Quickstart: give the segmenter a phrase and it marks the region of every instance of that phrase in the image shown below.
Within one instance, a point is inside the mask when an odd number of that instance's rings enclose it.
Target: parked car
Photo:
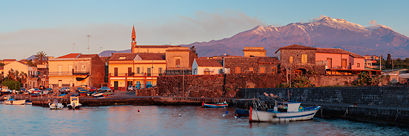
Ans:
[[[130,91],[135,91],[135,87],[131,86],[128,86],[127,90]]]
[[[95,87],[91,87],[89,91],[91,92],[99,90]]]
[[[32,88],[28,90],[30,94],[35,93],[40,93],[42,91],[37,88]]]
[[[68,87],[61,87],[63,88],[59,89],[59,92],[62,93],[69,93],[70,92],[70,88]]]
[[[52,88],[48,88],[46,89],[49,93],[53,93],[53,89]]]
[[[45,88],[42,84],[39,88],[40,90],[44,90]]]
[[[26,90],[26,88],[25,87],[21,87],[20,90],[21,92],[25,92]]]
[[[80,92],[87,92],[88,90],[87,89],[82,87],[78,87],[76,91],[77,93]]]
[[[108,87],[101,87],[101,88],[97,90],[100,92],[105,92],[106,91],[111,92],[112,90]]]

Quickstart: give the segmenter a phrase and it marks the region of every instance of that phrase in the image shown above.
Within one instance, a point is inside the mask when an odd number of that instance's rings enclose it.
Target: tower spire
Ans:
[[[134,25],[133,24],[132,33],[131,39],[132,37],[131,46],[131,53],[134,53],[134,49],[136,48],[136,43],[137,45],[136,40],[136,35]]]

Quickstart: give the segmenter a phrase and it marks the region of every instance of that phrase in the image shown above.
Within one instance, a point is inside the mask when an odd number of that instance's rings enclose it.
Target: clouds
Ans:
[[[110,24],[98,24],[78,25],[62,26],[51,28],[45,28],[27,29],[11,32],[0,33],[0,59],[7,58],[12,58],[21,59],[32,55],[39,51],[44,51],[49,55],[57,57],[63,55],[73,52],[73,43],[75,43],[74,52],[88,53],[87,47],[88,43],[87,35],[91,35],[90,40],[90,53],[99,53],[101,48],[104,50],[122,50],[130,48],[131,35],[132,24],[123,24],[123,21]],[[168,20],[156,21],[143,20],[135,24],[138,44],[153,45],[158,44],[162,45],[171,43],[172,45],[181,44],[187,44],[195,42],[207,41],[230,37],[238,33],[252,28],[258,25],[265,25],[262,19],[257,17],[251,17],[241,12],[227,11],[210,13],[202,11],[196,11],[192,17],[175,15]]]
[[[365,27],[366,29],[371,30],[375,30],[381,27],[383,27],[391,29],[392,28],[379,24],[378,24],[376,20],[371,20],[373,21],[369,21],[368,25],[370,26]]]

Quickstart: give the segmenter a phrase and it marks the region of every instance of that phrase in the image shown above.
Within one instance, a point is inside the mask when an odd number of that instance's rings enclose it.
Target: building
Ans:
[[[188,48],[190,47],[171,47],[166,50],[166,64],[167,62],[166,68],[166,72],[165,70],[166,75],[178,75],[191,74],[192,72],[192,68],[193,62],[195,58],[199,58]]]
[[[73,53],[72,53],[52,59],[49,60],[49,82],[50,86],[54,88],[59,87],[71,87],[84,86],[91,87],[89,86],[97,87],[101,87],[104,82],[105,65],[103,61],[99,57],[97,54],[89,54]]]
[[[223,72],[223,67],[221,63],[215,59],[211,59],[204,57],[200,57],[202,58],[195,58],[192,67],[192,75],[209,75],[222,74]]]
[[[3,63],[5,65],[12,63],[10,62],[14,62],[17,60],[15,59],[4,59],[0,62]]]
[[[379,68],[379,66],[375,66],[374,64],[378,62],[376,61],[379,60],[379,57],[378,57],[374,55],[370,56],[372,55],[367,55],[363,56],[365,60],[365,68],[373,69],[375,68]]]
[[[303,75],[309,72],[320,74],[337,75],[344,75],[357,74],[363,71],[370,71],[370,74],[380,74],[380,70],[365,70],[364,67],[365,62],[364,58],[360,55],[346,51],[341,49],[329,48],[317,48],[294,44],[294,45],[285,46],[280,48],[276,51],[277,56],[281,63],[283,68],[291,71],[291,73]]]
[[[131,53],[165,53],[168,48],[171,47],[179,47],[181,46],[164,45],[137,45],[135,29],[133,25],[131,39]]]
[[[226,56],[228,57],[224,57],[223,64],[224,70],[226,74],[232,74],[251,73],[265,73],[274,74],[279,72],[280,67],[280,63],[276,57],[248,57]]]
[[[244,52],[244,57],[266,57],[266,49],[265,51],[264,47],[244,47],[243,54]]]
[[[166,61],[164,53],[114,53],[109,60],[109,74],[108,78],[109,82],[108,82],[111,89],[118,90],[126,90],[127,86],[135,86],[140,89],[140,88],[144,88],[152,86],[156,86],[157,81],[157,77],[163,74],[166,68]]]
[[[20,77],[22,73],[25,73],[27,76],[27,80],[26,82],[22,82],[23,86],[24,87],[29,88],[33,88],[38,87],[38,82],[37,82],[39,79],[38,74],[39,76],[38,70],[37,72],[37,67],[33,67],[26,64],[22,62],[18,61],[13,61],[15,62],[8,63],[8,64],[4,66],[4,75],[5,77],[8,76],[9,71],[12,70],[15,72],[15,71],[19,71],[20,75],[19,73]]]

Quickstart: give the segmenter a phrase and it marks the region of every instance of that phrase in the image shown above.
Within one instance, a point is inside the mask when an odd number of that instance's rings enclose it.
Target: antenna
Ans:
[[[88,39],[88,49],[87,47],[88,51],[88,55],[89,53],[89,48],[90,50],[89,45],[89,37],[92,35],[87,35]]]
[[[73,52],[76,52],[74,50],[74,46],[76,46],[74,42],[73,45]]]

